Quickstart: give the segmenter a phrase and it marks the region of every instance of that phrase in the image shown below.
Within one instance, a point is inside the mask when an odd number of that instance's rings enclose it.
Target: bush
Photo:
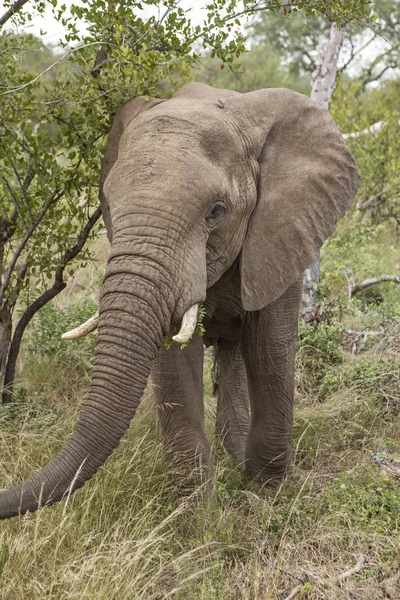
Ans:
[[[324,363],[335,364],[343,362],[343,352],[341,342],[344,332],[344,327],[340,325],[336,325],[324,323],[319,324],[316,329],[309,324],[301,323],[299,330],[299,350],[315,360],[318,363]]]
[[[96,342],[96,335],[88,335],[80,339],[71,341],[60,339],[63,333],[86,321],[98,309],[94,301],[87,299],[79,303],[74,303],[63,309],[59,309],[53,304],[46,305],[38,314],[31,328],[31,334],[25,346],[26,350],[31,353],[56,357],[58,363],[72,370],[81,370],[90,371]]]

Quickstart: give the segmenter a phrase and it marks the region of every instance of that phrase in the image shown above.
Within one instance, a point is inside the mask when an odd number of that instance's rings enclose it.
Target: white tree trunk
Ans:
[[[318,105],[328,110],[330,101],[336,85],[337,68],[339,56],[344,40],[345,34],[344,27],[338,27],[334,22],[331,27],[330,38],[327,47],[321,52],[317,66],[312,75],[311,88],[311,99]],[[312,264],[306,270],[304,274],[301,313],[303,319],[307,321],[311,320],[315,314],[315,304],[320,272],[320,256],[318,252]]]

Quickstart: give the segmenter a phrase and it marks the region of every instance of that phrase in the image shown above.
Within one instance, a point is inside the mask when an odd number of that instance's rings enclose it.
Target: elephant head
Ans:
[[[90,391],[74,433],[61,453],[42,470],[16,486],[0,493],[0,517],[7,518],[54,502],[85,484],[115,449],[134,415],[144,390],[151,366],[172,325],[179,325],[188,309],[206,299],[207,289],[214,285],[238,258],[240,262],[242,303],[245,311],[257,311],[281,296],[311,262],[317,250],[333,231],[338,220],[350,206],[357,190],[358,174],[354,161],[331,117],[306,97],[285,89],[269,89],[240,94],[195,83],[186,85],[169,100],[136,98],[119,108],[110,133],[101,172],[100,197],[111,248],[101,293],[98,324],[99,332]]]

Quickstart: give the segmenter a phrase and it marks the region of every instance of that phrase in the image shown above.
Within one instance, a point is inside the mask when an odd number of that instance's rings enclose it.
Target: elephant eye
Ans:
[[[207,224],[211,226],[215,225],[226,213],[226,206],[221,202],[216,202],[211,208],[206,218]]]

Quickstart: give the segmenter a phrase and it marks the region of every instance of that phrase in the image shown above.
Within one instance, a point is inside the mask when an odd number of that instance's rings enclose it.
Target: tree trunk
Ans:
[[[0,308],[0,390],[4,389],[3,388],[3,383],[6,369],[7,359],[11,341],[12,326],[12,322],[11,311],[7,303]]]
[[[329,104],[336,86],[337,67],[340,51],[344,42],[345,32],[344,26],[337,27],[333,22],[331,29],[329,42],[325,50],[321,54],[316,68],[312,75],[311,90],[311,100],[328,111],[329,109]],[[306,270],[304,274],[302,299],[301,306],[301,314],[304,321],[311,321],[315,313],[315,306],[320,270],[320,254],[318,252],[312,264]]]
[[[0,314],[0,391],[3,405],[12,401],[13,389],[17,360],[23,335],[27,326],[38,310],[44,306],[58,295],[66,286],[63,277],[66,266],[79,254],[86,242],[93,228],[101,216],[101,210],[99,206],[89,218],[79,234],[75,245],[66,249],[60,260],[56,269],[53,286],[47,289],[28,306],[19,320],[11,339],[12,327],[11,311],[17,301],[19,293],[18,279],[21,283],[25,277],[27,265],[21,270],[17,281],[12,290],[8,292],[8,299],[4,306],[8,306],[9,325],[8,338],[4,337],[4,344],[2,340],[1,309]],[[0,283],[1,285],[2,263],[5,243],[12,236],[14,224],[13,220],[5,223],[0,221]],[[9,306],[12,300],[13,305]]]

